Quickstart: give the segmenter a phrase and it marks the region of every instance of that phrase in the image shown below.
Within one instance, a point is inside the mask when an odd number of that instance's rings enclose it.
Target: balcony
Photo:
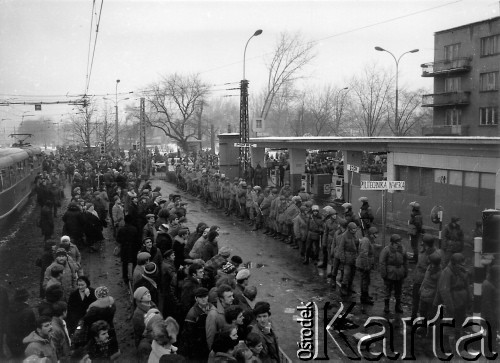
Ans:
[[[422,127],[422,135],[425,136],[468,136],[469,129],[469,125],[438,125],[434,126]]]
[[[422,107],[436,107],[447,106],[468,105],[470,102],[470,92],[457,91],[455,92],[448,92],[436,94],[427,94],[422,96]]]
[[[446,75],[454,73],[459,73],[466,72],[470,71],[471,67],[471,58],[467,57],[468,58],[459,58],[452,60],[443,60],[435,62],[431,62],[427,63],[421,65],[422,69],[422,77],[432,77],[442,75]]]

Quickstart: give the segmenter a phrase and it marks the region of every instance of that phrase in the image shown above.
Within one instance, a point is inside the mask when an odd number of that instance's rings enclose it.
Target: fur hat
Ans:
[[[58,248],[55,253],[55,255],[56,257],[61,256],[66,256],[66,257],[68,256],[67,251],[63,248]]]

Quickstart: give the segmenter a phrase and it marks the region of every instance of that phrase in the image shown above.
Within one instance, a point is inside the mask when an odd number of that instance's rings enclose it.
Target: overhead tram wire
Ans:
[[[96,24],[96,33],[94,41],[94,45],[92,55],[90,66],[90,68],[88,72],[87,80],[87,84],[85,90],[85,95],[87,95],[90,86],[91,76],[92,72],[95,53],[97,42],[99,31],[100,21],[102,13],[103,4],[104,0],[101,0],[101,4],[99,12],[99,15]]]
[[[396,17],[384,20],[374,23],[363,26],[338,33],[320,39],[312,40],[303,44],[314,44],[319,42],[325,40],[333,38],[365,29],[373,27],[412,16],[434,10],[443,7],[455,4],[464,1],[462,0],[456,0],[447,3],[435,6],[410,13]],[[236,61],[231,63],[230,63],[209,69],[199,72],[200,74],[207,73],[239,64],[241,64],[241,61]],[[269,52],[253,57],[246,59],[255,59],[260,58],[264,55],[270,55],[274,52]]]
[[[84,94],[85,92],[86,94],[87,87],[89,80],[89,72],[90,58],[90,54],[92,39],[93,20],[94,18],[95,0],[93,0],[91,14],[91,22],[89,30],[90,31],[89,36],[88,51],[87,60],[86,75],[84,91],[85,90]]]

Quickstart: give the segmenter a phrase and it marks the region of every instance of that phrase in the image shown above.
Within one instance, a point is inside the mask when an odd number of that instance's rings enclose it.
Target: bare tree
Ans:
[[[337,100],[338,91],[330,85],[328,85],[318,92],[310,91],[307,93],[310,95],[307,99],[308,109],[312,119],[312,126],[311,133],[316,136],[320,136],[321,135],[326,136],[330,135],[332,131],[337,131],[338,127],[334,125],[340,122],[341,115],[336,113],[338,105],[337,104],[338,98]]]
[[[364,68],[361,76],[354,76],[351,80],[349,88],[353,99],[352,109],[354,119],[360,133],[365,136],[376,136],[379,134],[384,122],[387,118],[387,105],[393,95],[392,79],[388,74],[388,72],[376,67],[375,64]]]
[[[183,150],[188,151],[188,139],[198,136],[198,120],[195,113],[199,111],[199,102],[205,98],[209,91],[209,86],[200,80],[199,75],[193,75],[185,76],[177,74],[164,77],[160,82],[151,85],[147,97],[150,107],[149,112],[146,112],[146,120],[150,125],[163,131],[166,136],[176,141]]]
[[[96,130],[96,124],[92,122],[96,109],[96,105],[90,100],[87,101],[85,106],[79,106],[77,114],[71,115],[71,119],[73,127],[73,133],[76,142],[81,142],[89,151],[91,147],[92,134],[94,134]]]
[[[315,56],[313,49],[314,46],[312,42],[303,42],[302,37],[299,33],[293,35],[285,32],[280,34],[273,56],[268,65],[268,79],[266,88],[263,99],[264,99],[260,113],[260,117],[266,119],[276,98],[283,86],[300,78],[300,72]]]
[[[291,82],[283,85],[281,91],[275,95],[273,105],[269,111],[267,119],[272,119],[273,121],[267,123],[267,128],[271,131],[273,135],[285,136],[290,135],[289,128],[290,120],[293,119],[296,112],[296,108],[301,104],[301,94],[294,86]]]
[[[115,134],[114,121],[110,115],[109,109],[105,109],[105,111],[102,117],[102,124],[99,125],[99,141],[105,145],[105,150],[112,150],[115,144]],[[122,131],[124,127],[120,127],[120,131]]]
[[[399,91],[398,114],[398,119],[395,121],[394,112],[396,108],[392,98],[388,104],[388,113],[392,115],[388,119],[387,125],[393,134],[397,136],[405,136],[412,132],[413,127],[422,119],[418,116],[422,115],[421,104],[422,95],[427,91],[420,89],[415,91],[403,90],[405,89]]]
[[[291,119],[290,126],[293,136],[303,136],[306,132],[307,124],[306,126],[307,120],[307,113],[305,97],[306,92],[302,92],[302,97],[299,97],[299,101],[297,107],[296,105],[295,112],[296,116]]]

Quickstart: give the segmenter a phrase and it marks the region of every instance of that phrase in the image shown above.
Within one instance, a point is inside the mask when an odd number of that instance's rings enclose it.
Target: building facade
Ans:
[[[499,136],[499,113],[500,95],[499,91],[500,51],[500,16],[490,19],[436,32],[434,42],[434,62],[422,64],[422,77],[434,77],[434,93],[423,95],[422,107],[432,107],[434,112],[433,126],[424,128],[423,135],[478,136]]]

